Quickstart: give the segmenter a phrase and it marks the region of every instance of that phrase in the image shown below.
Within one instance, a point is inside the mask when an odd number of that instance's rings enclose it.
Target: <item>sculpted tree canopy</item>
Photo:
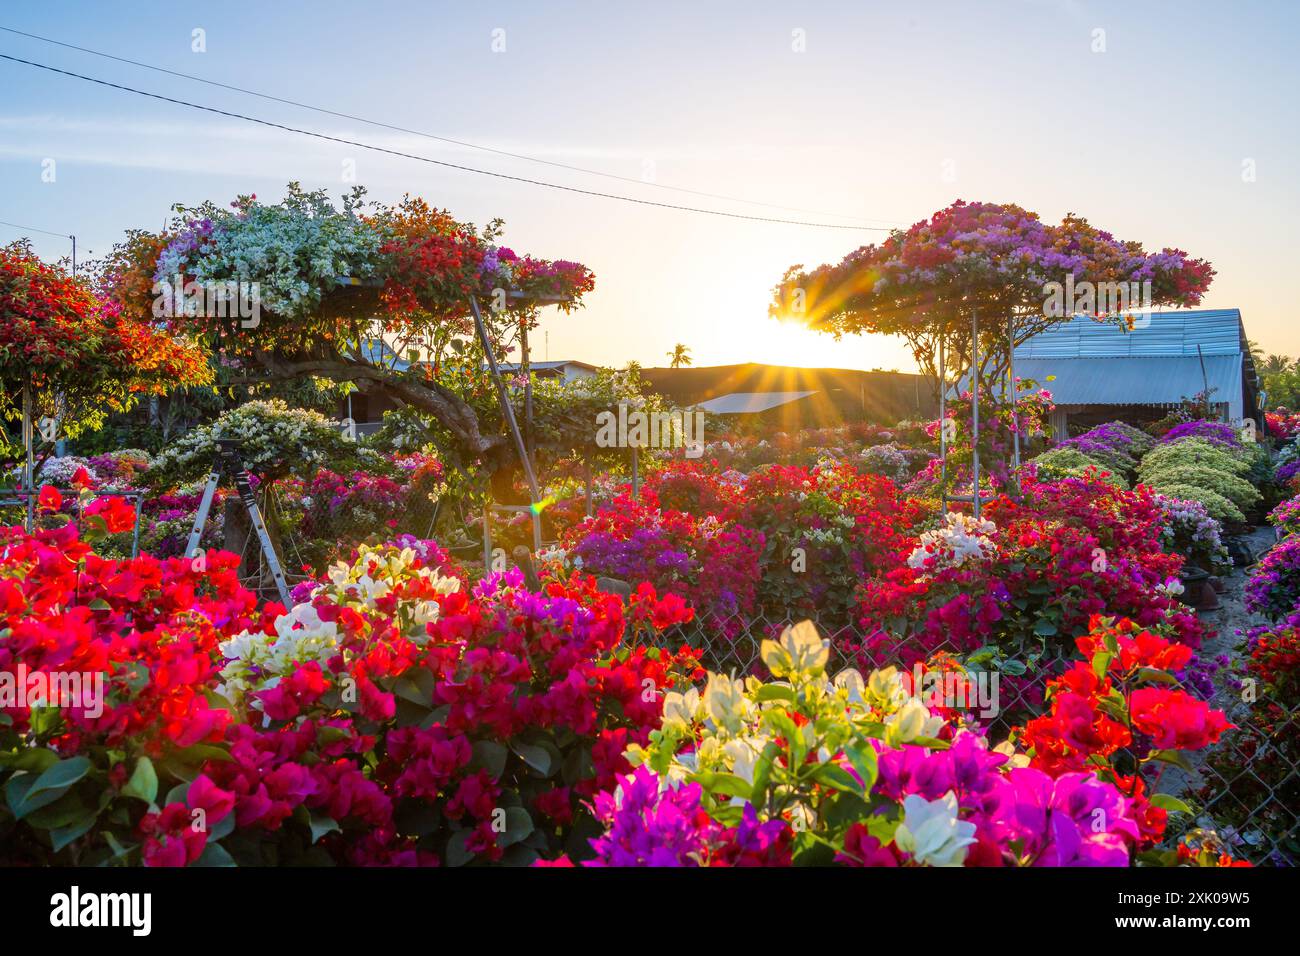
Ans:
[[[1017,343],[1080,312],[1131,324],[1146,320],[1135,316],[1139,306],[1197,305],[1215,273],[1210,264],[1171,247],[1147,254],[1139,242],[1120,240],[1071,213],[1055,226],[1017,205],[959,201],[904,230],[897,230],[881,243],[862,246],[838,261],[807,270],[801,265],[791,266],[775,289],[771,313],[835,335],[870,333],[901,335],[912,348],[920,368],[938,385],[938,341],[946,341],[948,374],[965,372],[971,361],[971,313],[981,316],[979,383],[990,386],[1006,375],[1010,337]]]
[[[522,331],[535,326],[541,305],[571,311],[594,286],[594,275],[580,263],[532,258],[497,244],[502,224],[498,219],[481,230],[411,196],[394,206],[365,201],[364,190],[356,188],[336,207],[323,191],[307,192],[291,183],[283,201],[272,205],[241,195],[227,210],[210,203],[195,208],[175,207],[173,221],[161,233],[132,232],[99,267],[101,291],[130,315],[153,316],[210,347],[224,365],[242,370],[250,380],[284,380],[312,376],[346,382],[414,407],[435,419],[466,458],[500,462],[509,454],[505,435],[482,427],[473,398],[490,387],[481,372],[482,354],[474,349],[470,298],[478,301],[496,354],[506,355]]]
[[[21,395],[27,385],[34,403],[34,419],[58,420],[55,434],[38,427],[38,441],[50,447],[53,437],[73,437],[102,425],[107,413],[128,410],[142,395],[162,394],[173,387],[210,382],[211,372],[203,352],[186,339],[169,336],[154,321],[120,309],[117,302],[101,300],[86,283],[71,276],[61,266],[43,263],[23,241],[0,248],[0,419],[12,424],[22,418]],[[12,465],[21,455],[20,439],[0,435],[0,464]]]

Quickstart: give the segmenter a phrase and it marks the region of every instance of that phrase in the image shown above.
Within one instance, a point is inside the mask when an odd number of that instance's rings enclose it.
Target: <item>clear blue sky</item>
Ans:
[[[1017,202],[1052,220],[1074,210],[1117,235],[1206,257],[1220,270],[1205,305],[1242,308],[1250,335],[1271,351],[1300,354],[1291,284],[1300,198],[1299,65],[1300,3],[1010,0],[934,2],[502,2],[122,3],[0,2],[0,24],[155,65],[436,134],[641,179],[796,208],[775,210],[549,168],[327,117],[1,33],[1,52],[196,102],[482,168],[661,201],[820,221],[908,224],[957,198]],[[879,234],[731,221],[560,193],[306,139],[164,104],[0,61],[0,219],[77,235],[82,255],[102,252],[129,227],[158,228],[173,202],[227,201],[241,192],[276,198],[290,179],[339,192],[346,158],[375,198],[392,201],[412,191],[468,220],[506,219],[508,244],[538,255],[580,259],[596,270],[597,290],[584,313],[548,319],[550,357],[659,364],[676,341],[689,345],[699,365],[749,360],[858,367],[911,367],[898,343],[878,338],[835,343],[766,319],[768,292],[787,265],[833,260]],[[51,259],[66,253],[67,241],[33,234],[37,251]],[[56,160],[56,182],[42,183],[42,161]],[[194,29],[206,31],[206,53],[191,50]],[[505,30],[505,52],[492,52],[495,29]],[[1243,161],[1254,160],[1255,182],[1242,182]],[[804,53],[793,50],[795,29],[806,38]],[[1105,52],[1094,52],[1096,30],[1104,30]],[[21,233],[0,226],[0,242]]]

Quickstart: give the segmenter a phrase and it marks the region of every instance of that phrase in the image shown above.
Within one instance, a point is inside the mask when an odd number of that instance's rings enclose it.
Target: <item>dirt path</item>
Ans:
[[[1247,568],[1235,568],[1224,580],[1227,589],[1220,596],[1221,610],[1200,614],[1207,630],[1214,631],[1203,643],[1198,653],[1202,661],[1227,656],[1230,665],[1218,671],[1213,677],[1214,693],[1209,702],[1215,707],[1225,711],[1230,719],[1245,706],[1240,699],[1238,691],[1227,685],[1226,677],[1234,668],[1240,655],[1241,633],[1266,621],[1261,616],[1249,613],[1244,606],[1244,590],[1251,569]],[[1210,750],[1189,754],[1192,765],[1198,771],[1190,776],[1178,767],[1166,766],[1156,781],[1155,791],[1180,797],[1205,785],[1208,781],[1200,771]],[[1255,529],[1247,538],[1248,545],[1258,559],[1276,543],[1275,531],[1267,525]],[[1202,820],[1199,825],[1212,825],[1212,821]]]

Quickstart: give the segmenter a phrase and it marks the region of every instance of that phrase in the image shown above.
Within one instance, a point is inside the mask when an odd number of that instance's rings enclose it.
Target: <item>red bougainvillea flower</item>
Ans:
[[[38,506],[42,511],[51,512],[57,512],[62,506],[63,502],[63,498],[58,489],[50,485],[46,485],[41,488],[38,497]]]
[[[119,533],[129,531],[135,526],[135,510],[124,499],[114,496],[103,496],[95,500],[88,505],[85,512],[87,518],[99,517],[103,520],[109,533]]]

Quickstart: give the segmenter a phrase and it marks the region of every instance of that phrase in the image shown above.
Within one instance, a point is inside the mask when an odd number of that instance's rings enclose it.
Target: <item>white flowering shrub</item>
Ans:
[[[157,456],[148,474],[151,483],[159,488],[199,478],[211,468],[220,438],[238,439],[244,464],[255,475],[272,478],[294,473],[308,478],[319,468],[326,465],[337,471],[364,464],[379,465],[381,459],[377,453],[360,446],[345,435],[342,424],[315,411],[292,408],[279,399],[251,401],[223,414],[213,423],[195,428],[166,448]]]
[[[996,524],[986,519],[977,519],[958,512],[949,512],[944,515],[944,524],[938,528],[921,534],[918,545],[909,556],[908,563],[910,567],[929,570],[951,567],[959,567],[970,561],[985,561],[997,556],[997,546],[990,536],[996,532]]]

